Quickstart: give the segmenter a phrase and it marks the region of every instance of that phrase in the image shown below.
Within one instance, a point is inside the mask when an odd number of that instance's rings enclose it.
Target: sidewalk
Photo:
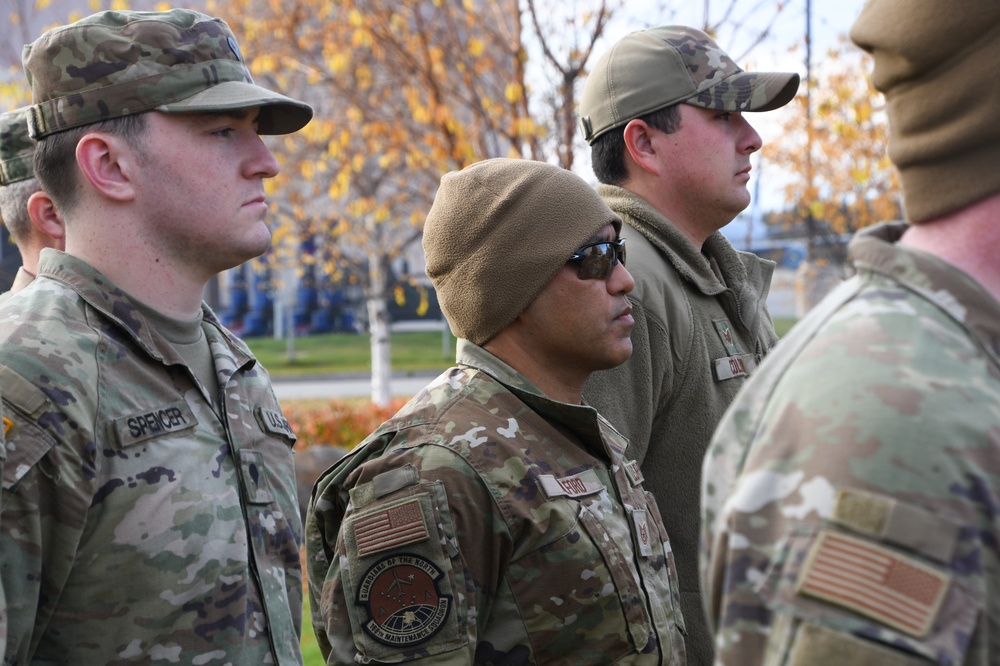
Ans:
[[[371,377],[367,374],[356,375],[328,375],[313,377],[294,376],[290,377],[272,377],[272,383],[278,400],[294,399],[371,397]],[[423,373],[404,373],[394,374],[391,381],[391,391],[394,396],[410,398],[440,373],[436,370]]]

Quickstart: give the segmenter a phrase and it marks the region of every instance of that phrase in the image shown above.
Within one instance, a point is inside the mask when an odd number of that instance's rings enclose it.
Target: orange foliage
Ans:
[[[297,402],[290,402],[283,405],[283,411],[298,438],[295,449],[302,450],[314,445],[331,445],[348,451],[358,444],[386,420],[395,414],[405,403],[406,399],[396,398],[384,407],[379,407],[370,402],[335,400],[317,402],[313,401]]]

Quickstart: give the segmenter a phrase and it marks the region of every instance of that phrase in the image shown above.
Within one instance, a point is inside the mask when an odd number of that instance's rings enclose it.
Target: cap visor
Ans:
[[[797,73],[760,72],[739,72],[721,81],[717,84],[683,101],[688,104],[701,107],[722,110],[746,112],[768,111],[782,107],[791,101],[797,93],[800,78]],[[720,94],[718,90],[721,85],[727,92]]]
[[[185,99],[156,107],[158,111],[169,113],[222,112],[259,107],[261,111],[258,130],[262,134],[289,134],[302,128],[312,119],[313,111],[309,105],[250,83],[239,81],[227,81],[205,89]]]

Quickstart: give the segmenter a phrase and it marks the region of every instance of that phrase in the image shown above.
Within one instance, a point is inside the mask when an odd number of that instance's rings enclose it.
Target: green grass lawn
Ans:
[[[304,598],[303,623],[301,645],[305,666],[323,666],[324,662],[312,628],[308,595]]]
[[[775,330],[779,337],[784,337],[798,320],[796,318],[788,317],[776,317],[773,321]]]
[[[338,374],[336,373],[368,373],[371,369],[370,338],[364,334],[341,333],[296,337],[294,341],[294,354],[289,358],[287,341],[267,337],[249,338],[245,340],[255,355],[273,376]],[[455,339],[448,334],[446,338],[441,332],[408,332],[391,334],[391,365],[394,372],[441,371],[454,363]],[[776,318],[774,322],[776,331],[780,337],[784,336],[795,322],[795,318]]]
[[[365,334],[340,333],[295,337],[294,342],[294,354],[289,358],[287,341],[269,337],[247,338],[245,342],[272,376],[291,375],[317,375],[339,373],[368,373],[371,368],[370,337]],[[391,334],[391,365],[394,372],[405,372],[446,369],[454,362],[455,339],[448,334],[446,338],[441,332],[409,332]]]

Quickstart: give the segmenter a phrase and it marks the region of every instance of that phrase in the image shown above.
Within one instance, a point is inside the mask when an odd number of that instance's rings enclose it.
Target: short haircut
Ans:
[[[592,167],[596,177],[602,184],[619,185],[627,179],[628,175],[624,159],[626,148],[624,138],[625,124],[608,131],[594,140],[591,146],[591,157]],[[675,132],[680,126],[680,111],[677,103],[657,110],[638,118],[654,128],[667,133]]]
[[[41,186],[49,195],[58,209],[65,212],[71,211],[78,201],[80,191],[77,177],[76,149],[79,142],[86,134],[93,132],[101,132],[122,138],[134,149],[141,151],[143,145],[142,141],[147,124],[147,113],[140,113],[106,120],[98,123],[75,128],[47,136],[38,142],[35,153],[33,167]]]
[[[25,241],[31,233],[33,223],[30,218],[27,207],[28,200],[31,195],[41,190],[41,186],[37,178],[34,177],[12,183],[0,187],[0,218],[7,229],[13,242],[19,245]]]

